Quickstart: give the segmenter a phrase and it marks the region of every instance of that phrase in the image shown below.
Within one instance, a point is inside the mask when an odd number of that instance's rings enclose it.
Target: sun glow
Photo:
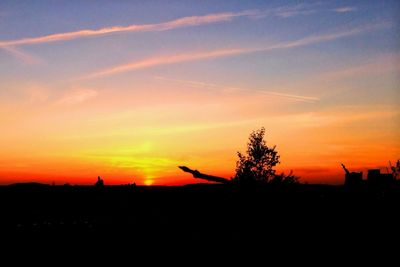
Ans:
[[[154,181],[151,179],[146,179],[145,178],[144,183],[146,186],[150,186],[153,185]]]

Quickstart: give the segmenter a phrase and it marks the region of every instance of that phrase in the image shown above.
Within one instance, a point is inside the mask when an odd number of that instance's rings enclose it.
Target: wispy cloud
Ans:
[[[212,83],[207,83],[196,81],[185,80],[165,78],[165,77],[158,76],[154,79],[160,80],[174,82],[186,85],[193,87],[227,91],[230,92],[248,92],[254,94],[264,95],[283,98],[303,102],[308,102],[312,103],[320,100],[316,97],[303,96],[292,94],[288,94],[269,91],[243,88],[226,86],[219,85]]]
[[[111,75],[124,72],[137,70],[144,69],[156,66],[173,64],[183,62],[201,60],[222,57],[232,55],[236,55],[242,53],[248,53],[248,50],[238,49],[228,49],[224,50],[219,50],[203,52],[163,56],[154,58],[150,58],[125,64],[119,65],[97,72],[87,75],[81,79],[88,79]]]
[[[274,8],[261,11],[251,16],[253,18],[263,18],[269,16],[274,17],[289,18],[304,15],[308,15],[316,12],[315,7],[319,4],[307,4],[301,3],[303,4],[290,5],[286,6],[282,6]]]
[[[340,13],[344,13],[353,12],[357,10],[357,8],[355,7],[341,7],[333,9],[334,12]]]
[[[309,36],[304,38],[293,41],[281,43],[265,48],[257,49],[257,51],[265,51],[275,49],[281,49],[290,48],[308,45],[329,41],[335,40],[346,37],[352,36],[379,29],[386,28],[391,25],[387,23],[380,23],[376,24],[371,24],[359,27],[354,28],[346,31],[335,32],[331,33],[316,35]]]
[[[139,32],[162,31],[170,30],[187,27],[197,26],[231,21],[236,18],[241,17],[246,17],[257,18],[270,16],[274,16],[287,18],[299,15],[306,15],[316,12],[312,9],[310,9],[313,5],[298,4],[300,5],[285,6],[264,10],[246,10],[238,12],[227,12],[215,13],[197,16],[188,16],[165,22],[148,24],[134,24],[126,26],[113,26],[96,29],[83,29],[78,31],[57,33],[36,37],[26,38],[11,40],[0,40],[0,47],[4,47],[36,44],[53,42],[71,40],[80,38],[102,36],[115,33],[132,32]]]
[[[297,16],[302,15],[309,15],[314,13],[317,11],[313,8],[319,4],[307,4],[301,3],[303,4],[299,4],[292,6],[280,7],[273,10],[272,13],[276,16],[284,18],[288,18]]]
[[[97,97],[98,93],[97,91],[92,89],[81,88],[79,89],[75,89],[69,92],[56,102],[56,104],[63,105],[73,105],[82,103],[87,101],[90,99]]]
[[[87,29],[71,32],[59,33],[38,37],[26,38],[14,40],[0,41],[0,47],[5,47],[21,45],[25,45],[45,43],[60,41],[70,40],[79,38],[100,36],[114,33],[131,32],[163,31],[186,27],[203,25],[221,22],[231,21],[235,18],[253,16],[259,13],[259,11],[250,10],[248,11],[219,13],[200,16],[193,16],[185,17],[161,23],[149,24],[143,24],[124,26],[115,26],[98,29],[95,30]]]
[[[142,60],[114,66],[106,69],[95,72],[79,78],[80,80],[85,79],[89,79],[112,75],[126,72],[140,70],[162,65],[167,65],[185,62],[202,60],[216,58],[259,52],[265,52],[278,49],[287,49],[304,46],[329,41],[360,34],[366,32],[387,27],[387,24],[383,23],[384,24],[377,24],[364,26],[355,28],[345,31],[323,34],[310,36],[293,41],[283,42],[268,46],[259,48],[249,48],[225,49],[202,52],[188,53],[183,54],[162,56],[154,58],[150,58]]]
[[[12,55],[24,63],[27,64],[31,65],[43,63],[43,60],[37,57],[27,53],[20,49],[10,46],[5,46],[0,48],[4,49],[3,50]]]
[[[290,10],[286,11],[283,11],[277,14],[277,15],[281,17],[286,18],[294,17],[300,15],[308,15],[312,14],[316,12],[315,10]]]

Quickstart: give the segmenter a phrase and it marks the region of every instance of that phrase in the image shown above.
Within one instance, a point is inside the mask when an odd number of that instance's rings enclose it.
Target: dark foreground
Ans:
[[[83,246],[101,245],[110,247],[120,244],[162,245],[181,244],[189,246],[193,244],[203,244],[206,248],[212,246],[246,246],[251,243],[282,249],[303,249],[308,250],[337,248],[336,253],[357,249],[388,246],[396,250],[399,248],[400,224],[399,214],[400,200],[400,191],[398,186],[387,189],[360,188],[356,190],[350,190],[340,186],[299,185],[280,187],[251,188],[245,189],[227,185],[193,185],[178,187],[152,187],[106,186],[101,188],[78,186],[51,186],[32,184],[0,187],[1,219],[0,228],[4,234],[9,235],[17,247],[23,244],[36,244],[40,238],[56,246],[68,241]]]

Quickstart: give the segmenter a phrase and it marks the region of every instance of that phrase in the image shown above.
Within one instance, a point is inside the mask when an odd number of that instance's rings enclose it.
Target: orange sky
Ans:
[[[105,11],[89,4],[63,3],[58,17],[51,16],[53,11],[46,8],[32,14],[30,3],[16,8],[12,3],[3,4],[0,18],[0,184],[32,181],[61,184],[93,184],[100,174],[107,184],[129,183],[171,185],[199,182],[176,167],[182,165],[208,173],[229,178],[234,175],[237,151],[245,151],[250,132],[265,126],[267,144],[276,146],[282,160],[277,171],[293,171],[304,183],[342,183],[344,174],[339,163],[343,163],[352,171],[387,167],[389,160],[396,161],[400,155],[400,123],[399,96],[400,52],[392,36],[399,28],[390,7],[374,7],[380,3],[371,3],[360,6],[344,6],[339,3],[300,5],[289,4],[278,8],[249,1],[249,6],[222,4],[218,7],[196,3],[180,11],[169,6],[137,6],[129,4],[123,8],[116,3],[109,6],[121,15],[107,17]],[[92,20],[85,20],[86,10],[91,10]],[[172,12],[150,13],[158,8]],[[33,28],[32,21],[44,27]]]
[[[196,182],[178,169],[177,165],[186,165],[208,173],[230,177],[235,173],[236,151],[245,151],[248,135],[253,130],[265,125],[267,132],[266,138],[269,145],[276,144],[282,163],[277,169],[287,171],[292,169],[307,182],[341,182],[336,178],[344,176],[339,163],[343,162],[351,169],[386,166],[389,159],[394,161],[399,152],[397,120],[399,112],[383,106],[367,107],[343,107],[339,110],[331,109],[320,111],[282,114],[276,111],[297,103],[290,100],[268,96],[250,95],[246,92],[224,93],[209,91],[185,91],[186,84],[168,88],[163,95],[150,88],[139,97],[121,99],[105,89],[93,100],[83,103],[71,103],[58,100],[47,106],[42,104],[42,100],[28,101],[18,109],[2,106],[3,114],[14,114],[1,119],[1,123],[7,125],[2,132],[1,169],[0,174],[4,183],[32,180],[61,183],[92,183],[99,174],[107,183],[152,182],[156,184],[170,184]],[[143,105],[146,99],[151,99],[152,106]],[[83,92],[90,89],[78,89],[74,92]]]

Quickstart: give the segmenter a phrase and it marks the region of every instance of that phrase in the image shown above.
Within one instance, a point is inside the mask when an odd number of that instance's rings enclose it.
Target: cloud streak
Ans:
[[[335,11],[337,13],[345,13],[352,12],[357,10],[357,8],[353,7],[338,7],[340,8],[336,8],[332,10]]]
[[[163,31],[186,27],[196,26],[222,22],[230,21],[238,17],[247,17],[259,14],[259,11],[255,11],[247,10],[249,11],[217,13],[200,16],[193,16],[185,17],[161,23],[149,24],[143,24],[124,26],[116,26],[103,28],[94,30],[88,29],[71,32],[59,33],[37,37],[18,39],[16,40],[0,41],[0,47],[5,47],[23,45],[28,45],[53,42],[70,40],[87,37],[101,36],[115,33],[130,32],[140,32],[159,31]]]
[[[227,12],[215,13],[197,16],[188,16],[160,23],[144,24],[134,24],[126,26],[114,26],[97,29],[84,29],[77,31],[57,33],[36,37],[26,38],[11,40],[0,40],[0,47],[4,47],[37,44],[54,42],[71,40],[81,38],[103,36],[116,33],[131,32],[141,32],[164,31],[187,27],[197,26],[231,21],[239,17],[264,18],[262,17],[273,16],[287,18],[302,15],[308,15],[317,11],[310,9],[313,5],[298,4],[300,5],[284,6],[267,10],[246,10],[238,12]],[[354,10],[352,7],[342,7],[334,10],[342,13]]]
[[[82,88],[84,89],[77,89],[70,92],[63,97],[57,101],[57,104],[62,105],[74,105],[82,103],[87,101],[98,96],[98,92],[95,90]]]
[[[289,18],[302,15],[308,15],[312,14],[316,12],[315,7],[319,4],[309,4],[301,3],[303,4],[298,4],[293,6],[289,6],[277,8],[273,10],[272,11],[271,13],[276,16],[284,18]]]
[[[233,55],[237,55],[242,53],[246,53],[249,51],[242,49],[227,49],[225,50],[219,50],[211,51],[196,53],[180,54],[176,55],[170,55],[146,59],[125,64],[115,66],[98,72],[93,73],[81,78],[82,79],[90,79],[105,76],[109,76],[115,74],[131,71],[149,68],[162,65],[167,65],[184,62],[201,60],[221,57]]]
[[[21,50],[11,46],[4,46],[6,47],[1,47],[3,50],[12,55],[21,61],[26,64],[31,65],[39,64],[43,62],[40,58],[37,57],[27,53]]]
[[[78,79],[79,80],[91,79],[106,76],[132,71],[140,70],[163,65],[167,65],[185,62],[196,61],[217,58],[260,52],[266,52],[279,49],[288,49],[325,42],[352,36],[387,27],[389,25],[384,23],[382,24],[377,24],[364,26],[355,28],[345,31],[310,36],[293,41],[283,42],[268,46],[259,48],[248,48],[226,49],[217,50],[202,52],[189,53],[163,56],[145,59],[115,66],[89,74]]]
[[[319,98],[315,97],[304,96],[298,95],[281,93],[269,91],[262,90],[258,90],[242,88],[225,86],[215,84],[211,83],[204,83],[204,82],[184,80],[172,79],[158,76],[154,79],[160,80],[174,82],[190,86],[199,88],[203,88],[219,90],[232,91],[247,92],[276,97],[284,98],[293,100],[301,102],[308,102],[313,103],[319,101]]]
[[[315,44],[328,41],[331,41],[347,37],[353,36],[367,32],[380,29],[385,28],[390,25],[386,23],[379,24],[373,24],[359,27],[355,28],[345,31],[331,33],[318,35],[314,35],[293,41],[281,43],[269,47],[257,49],[253,51],[266,51],[276,49],[280,49],[291,48],[308,45]]]

